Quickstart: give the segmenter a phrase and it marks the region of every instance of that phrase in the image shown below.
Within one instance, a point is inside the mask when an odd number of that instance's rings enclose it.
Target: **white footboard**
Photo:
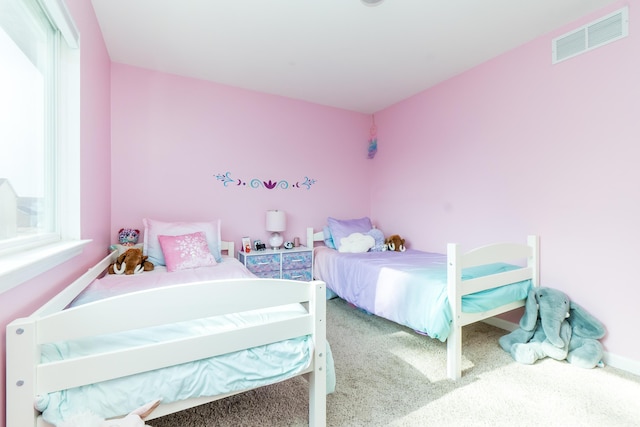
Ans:
[[[7,326],[7,426],[38,426],[38,413],[34,409],[35,396],[192,361],[310,334],[313,340],[313,360],[307,371],[310,382],[309,424],[313,426],[324,426],[326,422],[326,313],[325,284],[319,281],[307,282],[267,279],[235,279],[170,286],[118,296],[60,311],[42,310],[27,318],[18,319]],[[308,307],[307,312],[290,319],[275,321],[173,341],[169,341],[123,350],[45,364],[40,363],[40,346],[45,343],[76,339],[182,321],[291,304],[300,303]],[[153,415],[158,416],[204,403],[215,398],[206,398],[159,407]]]
[[[463,254],[458,244],[449,244],[447,250],[448,278],[448,297],[452,315],[451,331],[447,340],[447,376],[453,380],[461,378],[462,327],[509,311],[524,305],[524,299],[506,304],[489,311],[477,313],[468,313],[462,312],[462,297],[469,294],[525,280],[531,280],[534,287],[539,286],[539,236],[529,236],[526,244],[494,244],[478,248]],[[463,281],[461,272],[465,268],[500,262],[507,263],[526,259],[526,265],[519,269]]]

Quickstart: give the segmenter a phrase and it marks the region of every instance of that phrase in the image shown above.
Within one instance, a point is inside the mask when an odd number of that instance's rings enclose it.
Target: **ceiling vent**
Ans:
[[[620,39],[628,36],[628,6],[604,17],[552,40],[552,62],[554,64]]]

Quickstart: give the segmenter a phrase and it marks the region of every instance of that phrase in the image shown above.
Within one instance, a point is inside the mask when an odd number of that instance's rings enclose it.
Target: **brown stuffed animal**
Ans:
[[[400,236],[396,234],[389,237],[385,239],[385,246],[386,250],[403,252],[406,250],[405,245],[405,239],[401,238]]]
[[[144,255],[142,249],[136,248],[131,248],[119,255],[115,263],[111,264],[108,269],[109,274],[123,274],[128,275],[141,273],[144,271],[150,271],[154,269],[154,266],[151,262],[147,261],[148,256]]]

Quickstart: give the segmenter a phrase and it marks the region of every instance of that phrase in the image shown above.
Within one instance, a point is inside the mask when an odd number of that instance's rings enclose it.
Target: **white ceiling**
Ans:
[[[376,112],[475,66],[487,60],[607,5],[616,0],[387,0],[375,7],[365,6],[361,0],[92,0],[110,57],[116,62],[302,100],[364,113]]]

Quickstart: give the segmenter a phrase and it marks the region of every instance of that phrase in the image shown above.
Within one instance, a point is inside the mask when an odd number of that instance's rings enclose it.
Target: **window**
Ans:
[[[78,253],[82,244],[79,240],[79,67],[78,34],[66,8],[60,0],[0,0],[0,121],[0,293],[39,274]]]

